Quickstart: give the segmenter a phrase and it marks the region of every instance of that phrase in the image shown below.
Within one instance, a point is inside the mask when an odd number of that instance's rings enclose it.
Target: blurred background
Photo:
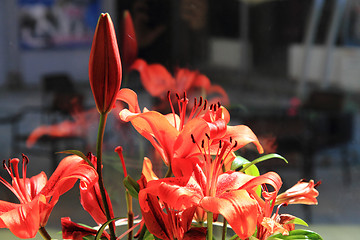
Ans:
[[[328,239],[355,239],[360,232],[360,188],[357,184],[360,179],[360,121],[359,117],[360,91],[360,0],[180,0],[176,1],[160,0],[16,0],[2,0],[0,4],[0,97],[0,159],[20,157],[22,152],[30,157],[28,176],[45,171],[49,177],[60,159],[66,155],[54,153],[68,149],[77,149],[84,152],[95,151],[98,118],[88,80],[88,63],[92,39],[99,14],[103,12],[110,12],[120,42],[124,12],[128,9],[133,19],[138,46],[137,57],[151,63],[161,63],[173,75],[180,67],[199,72],[208,77],[212,84],[221,86],[225,91],[229,101],[225,104],[231,115],[232,124],[246,124],[254,131],[261,141],[267,153],[277,152],[289,160],[288,164],[276,159],[258,165],[262,173],[271,170],[277,171],[284,180],[283,192],[302,178],[323,182],[318,188],[320,193],[318,206],[303,207],[293,206],[283,207],[281,211],[295,215],[307,221],[313,229]],[[154,167],[158,174],[162,173],[162,163],[152,151],[152,147],[131,126],[119,121],[116,108],[109,119],[105,135],[105,155],[104,170],[105,180],[119,215],[125,215],[122,180],[123,175],[119,159],[113,150],[115,146],[123,145],[127,166],[135,179],[140,175],[143,156],[154,158]],[[95,225],[91,218],[80,206],[78,189],[74,188],[62,197],[50,217],[49,224],[55,231],[60,230],[60,217],[71,216],[72,221]],[[122,87],[130,87],[138,93],[141,107],[157,108],[161,98],[151,95],[144,86],[137,71],[124,70]],[[16,200],[5,187],[1,186],[0,199],[10,201]],[[240,153],[251,161],[257,157],[250,147]],[[5,169],[0,175],[8,179]],[[0,234],[8,234],[8,230],[1,230]]]

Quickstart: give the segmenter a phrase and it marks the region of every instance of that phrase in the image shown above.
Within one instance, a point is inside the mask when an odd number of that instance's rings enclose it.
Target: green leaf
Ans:
[[[95,236],[91,235],[83,237],[83,240],[94,240],[95,238]]]
[[[132,197],[133,197],[137,199],[138,198],[138,194],[140,190],[140,187],[138,183],[132,178],[128,175],[123,181],[124,185]]]
[[[249,163],[245,164],[241,170],[243,172],[248,168],[251,166],[264,161],[275,158],[278,158],[284,160],[287,164],[288,162],[285,158],[278,154],[268,154],[263,156],[262,156],[256,159]]]
[[[288,240],[303,240],[307,239],[318,240],[322,240],[322,237],[318,234],[314,232],[309,230],[298,229],[296,230],[290,231],[288,235],[277,234],[269,237],[268,240],[277,240],[281,239]]]
[[[115,221],[123,218],[120,217],[116,217],[118,218],[111,219],[105,222],[100,228],[97,233],[95,237],[95,240],[99,240],[101,239],[101,235],[102,235],[105,229],[112,221]]]
[[[85,161],[91,166],[94,168],[95,168],[94,166],[82,152],[77,150],[63,150],[65,151],[58,152],[56,153],[60,153],[71,154],[76,155],[80,157]]]
[[[299,218],[296,218],[286,223],[287,224],[295,224],[304,226],[308,227],[308,224],[303,220]]]
[[[243,166],[244,165],[252,162],[250,162],[250,161],[246,159],[241,156],[237,156],[233,161],[231,165],[231,170],[234,170],[239,171]]]

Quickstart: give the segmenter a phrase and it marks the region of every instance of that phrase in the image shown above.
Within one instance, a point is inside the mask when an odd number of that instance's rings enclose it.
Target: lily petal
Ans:
[[[0,205],[1,207],[0,212],[3,212],[0,216],[0,227],[4,227],[9,229],[14,235],[20,238],[34,238],[39,228],[41,219],[40,212],[40,205],[45,203],[46,199],[43,195],[40,195],[34,199],[30,203],[24,204],[16,204],[0,201]]]
[[[257,201],[250,197],[246,190],[238,190],[226,192],[216,197],[204,197],[200,203],[200,206],[206,210],[214,213],[223,215],[235,232],[241,239],[245,239],[252,235],[256,229],[257,219]]]

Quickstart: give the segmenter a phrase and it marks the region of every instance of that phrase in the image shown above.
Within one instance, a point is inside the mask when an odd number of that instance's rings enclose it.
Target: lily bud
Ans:
[[[138,47],[134,26],[133,21],[129,11],[125,10],[123,17],[122,29],[121,44],[121,56],[123,60],[124,68],[128,72],[130,67],[137,57],[138,53]]]
[[[102,13],[99,18],[95,32],[91,49],[89,64],[89,78],[91,87],[97,108],[100,113],[108,113],[112,108],[116,100],[117,94],[120,88],[122,76],[122,70],[120,56],[114,28],[112,21],[108,13]]]
[[[315,205],[318,203],[316,198],[319,194],[319,192],[314,188],[317,186],[322,182],[319,182],[315,184],[313,180],[310,180],[310,182],[300,181],[292,187],[283,193],[278,195],[276,198],[276,205],[284,203],[291,204],[300,204]]]

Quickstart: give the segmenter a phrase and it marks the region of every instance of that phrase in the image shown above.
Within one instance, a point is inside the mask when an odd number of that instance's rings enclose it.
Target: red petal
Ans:
[[[122,90],[121,88],[117,95],[117,100],[123,101],[127,103],[129,107],[130,112],[135,113],[141,113],[141,111],[138,102],[137,94],[132,90],[127,88],[123,88]]]
[[[150,64],[148,65],[145,61],[141,59],[137,59],[130,68],[139,71],[142,84],[149,94],[155,97],[164,97],[166,93],[170,90],[174,89],[175,84],[175,80],[172,76],[164,66],[160,64]]]
[[[161,155],[166,165],[168,165],[173,155],[173,151],[174,143],[178,135],[178,131],[169,122],[165,116],[157,112],[153,111],[146,112],[139,114],[133,114],[126,109],[125,109],[120,112],[120,116],[122,120],[131,122],[136,130],[147,139],[148,139]]]
[[[167,224],[165,223],[166,219],[165,214],[162,210],[159,204],[157,197],[153,195],[151,191],[143,190],[142,189],[139,193],[139,202],[141,209],[142,215],[145,222],[146,226],[149,231],[149,232],[162,239],[170,239],[169,233],[166,231],[168,230],[166,226]]]
[[[237,141],[237,148],[233,150],[236,150],[250,143],[254,143],[257,147],[259,153],[263,153],[263,149],[261,145],[256,136],[250,128],[244,125],[238,125],[236,126],[228,126],[226,136],[223,137],[226,138],[230,138],[230,136],[233,140]]]
[[[145,191],[157,196],[163,201],[167,203],[170,207],[179,210],[183,210],[190,207],[196,206],[203,197],[203,192],[201,187],[196,181],[193,177],[182,177],[180,178],[167,178],[159,180],[149,182],[147,187]]]
[[[9,229],[14,235],[20,238],[34,238],[40,226],[40,219],[41,221],[40,212],[40,204],[44,203],[45,199],[43,195],[39,196],[32,201],[28,203],[24,204],[16,204],[8,203],[0,200],[0,213],[1,211],[0,220],[0,227],[5,227]]]
[[[47,182],[47,177],[45,173],[43,172],[41,172],[41,173],[37,175],[30,178],[28,182],[27,180],[27,185],[28,191],[29,191],[32,198],[34,198],[39,194],[46,184]]]
[[[234,190],[238,189],[248,182],[255,177],[239,172],[233,172],[232,171],[221,174],[218,178],[216,193],[218,195],[220,195],[226,191],[230,190]]]
[[[183,129],[180,133],[174,145],[174,157],[181,158],[186,158],[199,153],[198,146],[194,143],[192,139],[194,139],[197,144],[201,144],[202,140],[206,138],[206,134],[210,135],[210,130],[208,125],[204,119],[200,118],[194,118],[185,124]]]
[[[46,224],[47,219],[52,209],[57,202],[60,196],[72,188],[76,181],[79,179],[83,181],[83,183],[90,187],[97,182],[98,175],[95,169],[90,166],[81,158],[77,156],[73,155],[65,158],[61,161],[56,169],[41,192],[47,199],[49,204],[42,210],[42,224]]]
[[[80,225],[73,222],[71,220],[69,217],[63,217],[65,218],[61,218],[62,232],[63,239],[83,240],[83,237],[90,235],[96,236],[95,235],[97,234],[97,230]],[[105,238],[110,239],[110,237],[108,233],[104,231],[102,235],[102,237],[107,237]]]
[[[249,196],[246,190],[238,190],[234,191],[226,192],[221,195],[217,197],[206,197],[200,202],[200,206],[206,210],[214,213],[223,215],[235,232],[241,239],[245,239],[252,235],[256,229],[257,217],[257,202]]]

